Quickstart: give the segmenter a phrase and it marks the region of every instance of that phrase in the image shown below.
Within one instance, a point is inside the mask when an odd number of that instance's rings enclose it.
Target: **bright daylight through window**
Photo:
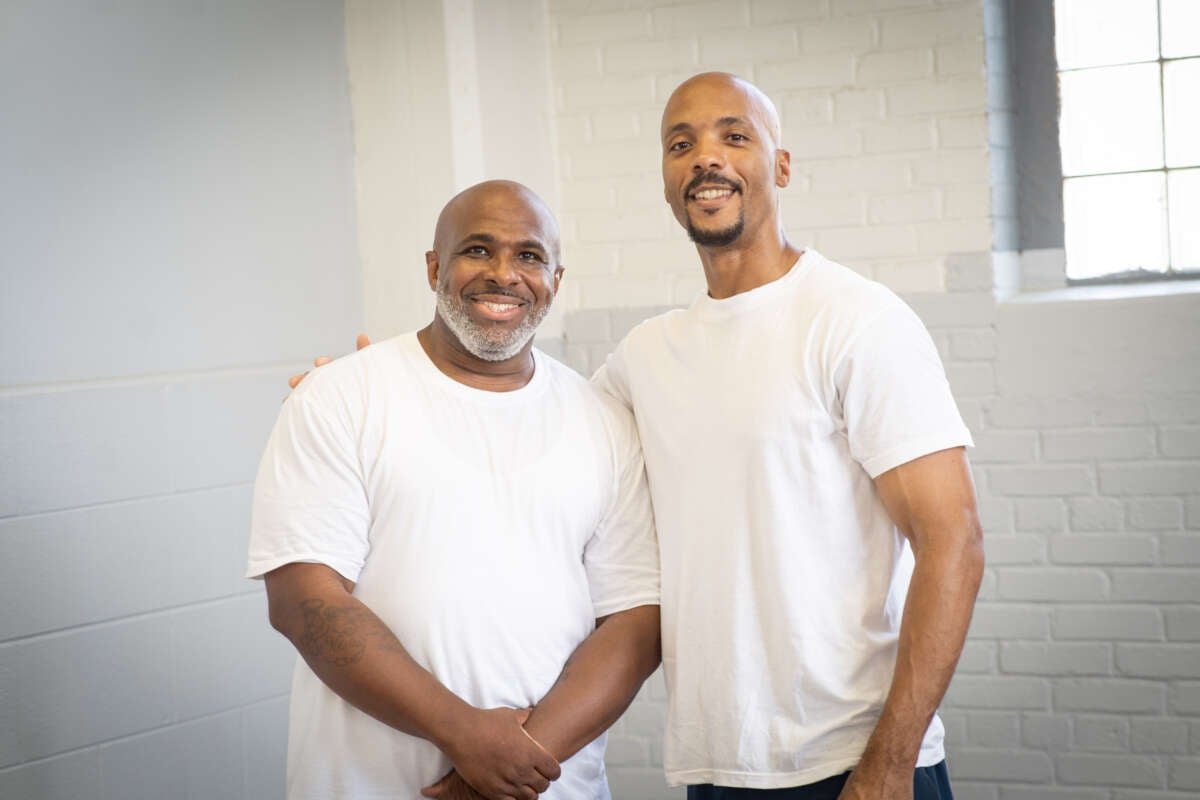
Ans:
[[[1073,281],[1136,276],[1150,278],[1200,272],[1200,0],[1055,0],[1056,42],[1061,106],[1060,130],[1065,218],[1066,276]]]

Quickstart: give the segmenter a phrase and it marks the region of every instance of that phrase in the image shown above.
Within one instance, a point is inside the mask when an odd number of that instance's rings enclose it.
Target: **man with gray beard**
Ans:
[[[248,574],[266,581],[271,621],[299,650],[291,697],[287,794],[290,799],[436,796],[442,799],[608,798],[601,733],[621,714],[659,660],[657,547],[637,432],[629,411],[594,391],[582,377],[532,348],[532,335],[548,311],[562,275],[557,224],[540,199],[520,184],[494,180],[465,190],[443,208],[426,262],[430,287],[437,292],[437,311],[430,326],[365,348],[312,376],[286,401],[267,447],[256,482]]]

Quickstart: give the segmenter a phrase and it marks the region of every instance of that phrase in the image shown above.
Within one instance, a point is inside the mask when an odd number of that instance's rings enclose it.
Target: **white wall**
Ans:
[[[399,0],[383,3],[366,0],[347,0],[347,52],[354,117],[357,190],[368,332],[377,339],[424,326],[433,318],[433,296],[427,285],[423,253],[431,246],[434,226],[442,206],[457,192],[484,179],[506,178],[522,181],[554,208],[558,202],[557,162],[546,156],[554,150],[545,4],[539,0]],[[551,338],[561,334],[561,313],[556,309],[543,324],[540,335]]]
[[[362,324],[361,280],[356,245],[351,127],[341,2],[38,2],[6,2],[0,22],[0,451],[0,798],[260,798],[281,796],[287,685],[294,657],[287,643],[267,626],[261,587],[242,579],[253,471],[290,373],[310,355],[342,346]]]

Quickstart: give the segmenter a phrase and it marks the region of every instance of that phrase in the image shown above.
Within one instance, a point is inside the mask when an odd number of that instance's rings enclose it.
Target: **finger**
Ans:
[[[541,758],[534,764],[534,768],[543,776],[552,781],[558,779],[561,774],[561,768],[558,762],[546,749],[543,745],[535,739],[523,728],[522,729],[527,738],[536,745],[541,752]]]
[[[517,709],[517,716],[518,724],[523,726],[531,715],[533,709],[531,708]]]
[[[421,794],[430,797],[436,797],[444,791],[455,774],[455,769],[452,768],[435,783],[421,789]]]
[[[293,389],[307,376],[308,372],[307,371],[300,374],[291,376],[288,381],[289,387]]]
[[[449,781],[449,776],[446,776],[430,786],[423,787],[420,792],[423,796],[433,798],[439,797],[446,789]]]
[[[540,766],[533,766],[524,770],[520,780],[524,787],[529,788],[540,794],[548,789],[554,779],[542,773]]]
[[[319,367],[331,362],[333,359],[327,356],[319,356],[314,361],[314,366]]]
[[[360,333],[356,339],[356,350],[360,350],[370,345],[371,343],[369,337],[364,333]]]
[[[558,762],[552,757],[548,757],[535,764],[535,768],[542,776],[551,781],[557,780],[561,774],[561,768]]]

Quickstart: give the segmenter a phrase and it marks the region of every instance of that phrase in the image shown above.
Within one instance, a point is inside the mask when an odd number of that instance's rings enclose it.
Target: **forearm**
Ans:
[[[570,757],[609,728],[631,703],[641,685],[660,663],[659,606],[640,606],[608,616],[577,648],[568,660],[553,687],[537,705],[525,725],[526,730],[560,762]]]
[[[868,743],[864,760],[911,776],[926,729],[947,689],[962,649],[982,576],[983,556],[976,528],[966,535],[952,538],[954,545],[919,550],[901,623],[895,672],[879,721]]]
[[[327,578],[290,582],[268,578],[272,624],[291,641],[312,670],[327,686],[352,705],[397,730],[432,741],[441,747],[454,730],[464,724],[471,707],[451,692],[415,661],[383,621],[343,587],[331,573]],[[308,568],[311,574],[313,565],[289,565],[280,569]]]

